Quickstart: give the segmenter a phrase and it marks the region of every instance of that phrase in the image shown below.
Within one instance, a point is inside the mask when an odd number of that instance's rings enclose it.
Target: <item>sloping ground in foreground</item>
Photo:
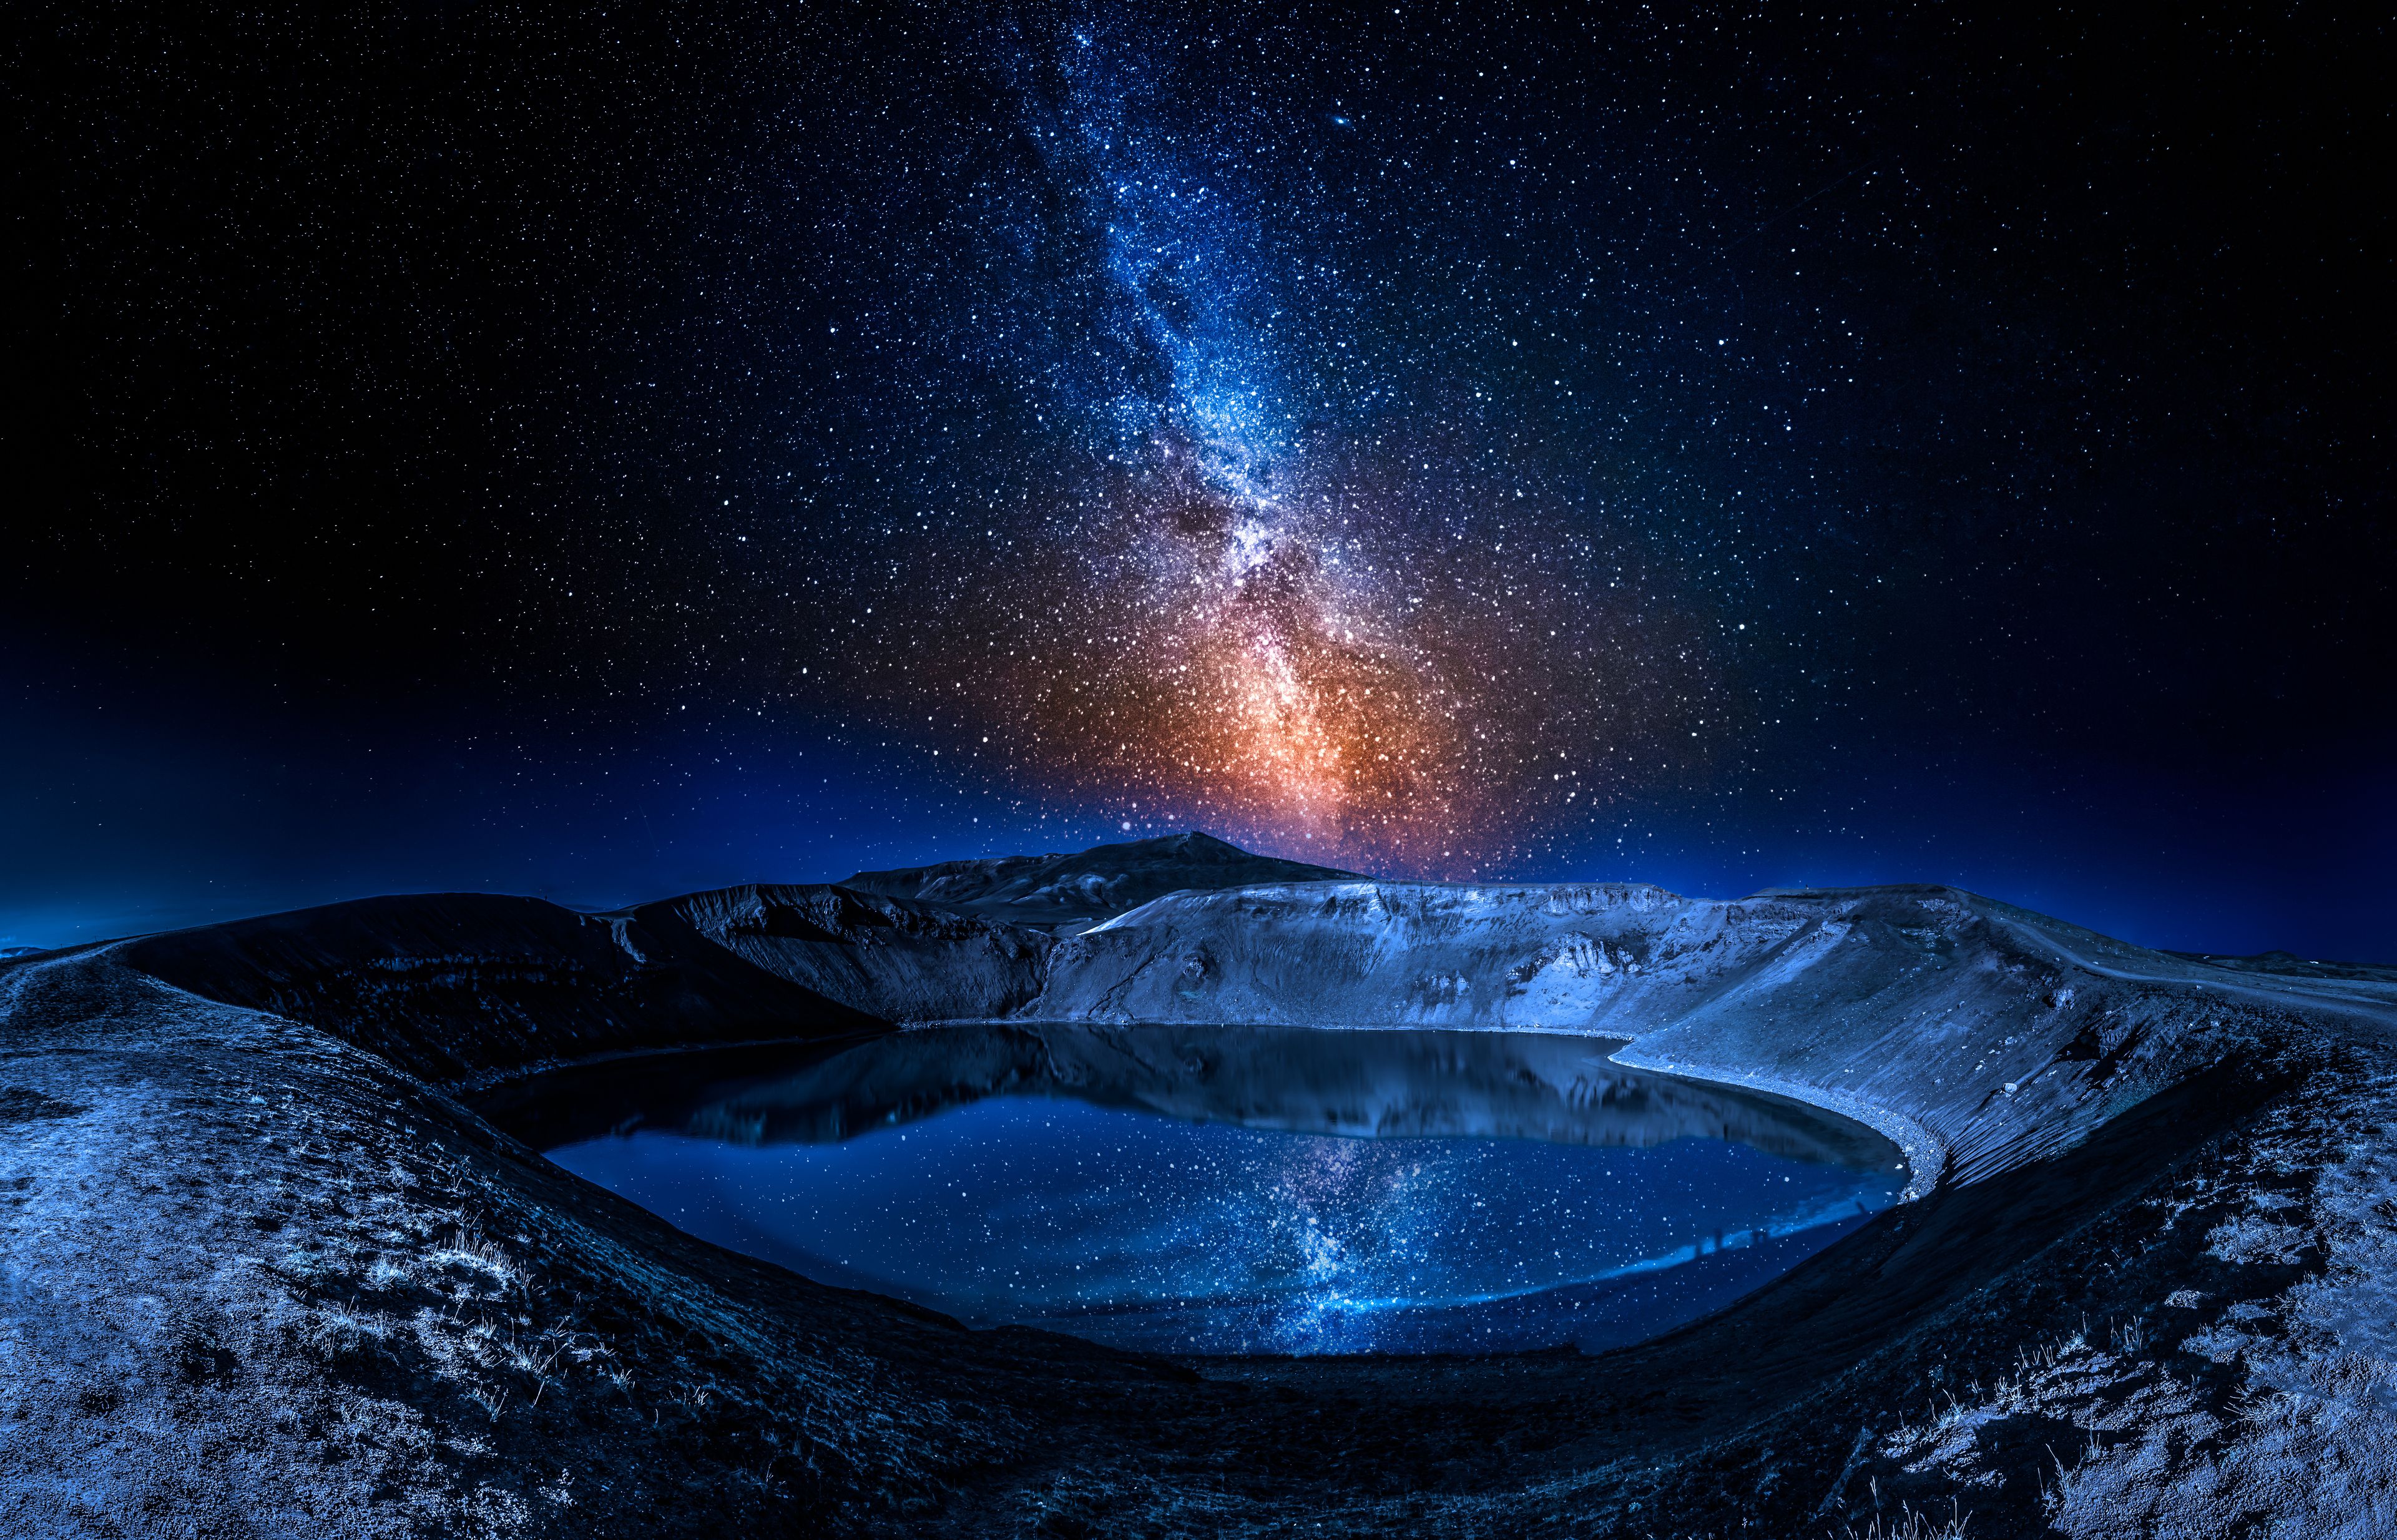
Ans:
[[[2397,992],[2373,977],[2288,976],[2161,957],[1946,889],[1787,894],[1716,905],[1637,888],[1462,890],[1328,883],[1163,899],[1057,946],[980,918],[822,890],[736,890],[595,917],[511,900],[392,899],[0,964],[0,1533],[573,1534],[1840,1534],[1914,1510],[1967,1515],[1974,1536],[2395,1533],[2397,1085],[2388,1042]],[[1621,1058],[1757,1085],[1879,1121],[1911,1140],[1928,1189],[1727,1310],[1667,1337],[1603,1357],[1160,1362],[1028,1332],[983,1332],[719,1252],[561,1172],[471,1114],[450,1092],[540,1063],[708,1041],[831,1033],[955,1004],[943,1014],[1510,1024],[1632,1038]]]

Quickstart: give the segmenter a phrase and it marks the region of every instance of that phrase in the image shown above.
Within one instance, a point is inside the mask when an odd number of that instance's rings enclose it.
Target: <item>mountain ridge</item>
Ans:
[[[1068,934],[1174,891],[1220,889],[1272,882],[1357,879],[1359,874],[1251,852],[1200,830],[1093,847],[1081,851],[961,860],[908,868],[854,873],[838,886],[1051,929]]]

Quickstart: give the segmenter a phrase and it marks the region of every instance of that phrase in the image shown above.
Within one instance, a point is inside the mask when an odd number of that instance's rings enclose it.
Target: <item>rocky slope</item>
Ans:
[[[1042,931],[834,886],[797,887],[749,885],[641,906],[623,917],[628,937],[686,927],[757,969],[882,1021],[900,1022],[1003,1014],[1029,1001],[1041,989],[1051,938]]]
[[[1694,901],[1646,885],[1447,886],[1358,881],[1169,895],[1059,945],[1044,990],[1024,1013],[1054,1019],[1444,1025],[1543,1029],[1636,1038],[1617,1061],[1780,1090],[1857,1117],[1900,1141],[1923,1176],[1970,1181],[2069,1145],[2109,1117],[2215,1061],[2273,1012],[2297,1004],[2361,1020],[2385,1019],[2390,990],[2369,980],[2272,977],[2269,983],[2143,949],[1956,890],[1895,888]]]
[[[1975,1536],[2396,1533],[2397,987],[2364,969],[2230,967],[2149,952],[1948,889],[1864,890],[1703,902],[1626,885],[1463,889],[1331,881],[1161,897],[1068,941],[883,896],[810,889],[741,889],[592,917],[518,899],[394,899],[2,962],[0,980],[0,1534],[515,1534],[931,1533],[1834,1535],[1955,1514]],[[460,1105],[452,1092],[537,1064],[696,1043],[842,1033],[915,1013],[1051,1019],[1504,1024],[1633,1039],[1615,1058],[1777,1091],[1867,1118],[1912,1145],[1923,1190],[1734,1306],[1660,1339],[1596,1358],[1157,1362],[1032,1332],[982,1332],[718,1252],[562,1173]]]

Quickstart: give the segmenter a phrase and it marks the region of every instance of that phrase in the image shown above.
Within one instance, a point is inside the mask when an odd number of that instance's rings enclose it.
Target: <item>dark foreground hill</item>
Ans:
[[[1959,1514],[1975,1536],[2397,1533],[2396,987],[2363,970],[2281,972],[2163,956],[1949,889],[1879,889],[1696,901],[1630,884],[1468,889],[1329,879],[1162,895],[1071,939],[847,888],[743,888],[587,917],[526,899],[386,898],[0,964],[0,1533],[29,1535],[1406,1534],[1831,1535]],[[1601,1358],[1159,1361],[1026,1331],[984,1332],[720,1252],[560,1172],[461,1104],[471,1089],[541,1064],[700,1043],[851,1033],[914,1014],[1527,1026],[1632,1038],[1624,1060],[1763,1087],[1871,1121],[1908,1145],[1916,1196],[1714,1318]]]

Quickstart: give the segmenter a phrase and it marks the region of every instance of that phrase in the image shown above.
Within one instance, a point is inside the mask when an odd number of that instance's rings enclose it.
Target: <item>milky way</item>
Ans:
[[[1028,155],[977,217],[981,229],[1027,234],[986,265],[1013,267],[950,343],[991,381],[1032,402],[1045,464],[1023,479],[990,556],[943,576],[950,552],[885,590],[890,625],[934,643],[932,667],[862,660],[865,688],[971,730],[970,752],[1000,773],[1110,810],[1126,829],[1187,823],[1400,871],[1463,876],[1605,804],[1641,763],[1687,770],[1709,715],[1722,728],[1712,625],[1695,622],[1640,547],[1590,510],[1587,477],[1561,475],[1523,402],[1553,420],[1583,387],[1551,372],[1564,339],[1553,310],[1501,324],[1480,305],[1452,221],[1430,253],[1374,249],[1414,220],[1416,194],[1361,107],[1265,88],[1271,66],[1255,42],[1116,17],[1025,37],[1008,132]],[[1426,260],[1459,287],[1432,316],[1394,316],[1392,290],[1426,282]]]
[[[271,25],[181,7],[36,28],[49,88],[25,117],[20,398],[4,441],[20,507],[0,613],[7,669],[0,931],[88,890],[96,935],[164,890],[182,915],[272,907],[384,887],[502,886],[603,903],[761,876],[797,877],[1200,827],[1279,853],[1424,877],[1636,877],[1716,892],[1789,883],[1949,879],[2165,944],[2385,946],[2397,537],[2390,411],[2386,80],[2343,17],[2064,7],[1023,6],[538,4],[492,16],[450,7],[297,12]]]

